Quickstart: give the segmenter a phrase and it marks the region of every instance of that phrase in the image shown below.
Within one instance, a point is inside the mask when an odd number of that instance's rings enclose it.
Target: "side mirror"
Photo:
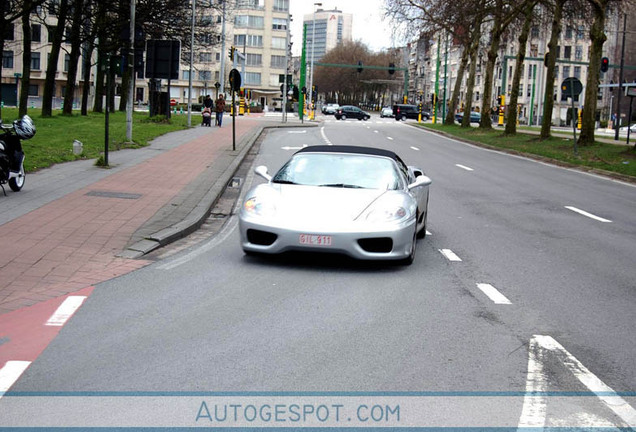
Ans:
[[[428,177],[424,175],[421,175],[416,178],[414,183],[408,185],[408,189],[410,190],[417,187],[427,186],[431,184],[432,180]]]
[[[269,182],[273,178],[268,174],[268,170],[266,166],[262,165],[261,166],[257,166],[254,171],[255,173],[263,178]]]

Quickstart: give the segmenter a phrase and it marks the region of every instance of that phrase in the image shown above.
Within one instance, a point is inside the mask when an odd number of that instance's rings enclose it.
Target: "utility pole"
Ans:
[[[136,0],[131,0],[130,7],[130,24],[129,28],[130,32],[130,46],[128,56],[128,69],[130,77],[129,90],[129,94],[126,107],[126,138],[128,142],[132,142],[133,115],[135,84],[135,10]]]

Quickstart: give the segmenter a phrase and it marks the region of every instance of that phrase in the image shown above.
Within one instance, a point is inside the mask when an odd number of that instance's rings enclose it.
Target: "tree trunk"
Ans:
[[[595,141],[594,130],[595,132],[595,118],[597,102],[597,95],[600,78],[600,68],[603,45],[607,38],[603,30],[605,23],[605,13],[607,6],[609,0],[589,1],[593,5],[594,13],[594,20],[590,30],[591,47],[587,80],[585,87],[585,104],[582,111],[581,117],[582,125],[581,134],[577,143],[582,146],[592,145]]]
[[[23,45],[23,57],[22,55],[23,65],[20,93],[18,115],[21,117],[27,114],[28,102],[28,94],[30,85],[31,63],[31,35],[30,16],[29,12],[32,8],[32,3],[30,0],[26,0],[23,7],[25,12],[22,17]]]
[[[481,112],[480,128],[487,129],[492,129],[491,110],[492,87],[494,76],[495,63],[497,58],[500,44],[501,21],[500,12],[502,4],[501,0],[497,0],[496,5],[496,10],[493,23],[493,27],[490,30],[491,38],[487,58],[483,87],[483,96]]]
[[[552,22],[551,36],[548,44],[547,65],[546,83],[544,97],[543,121],[541,127],[541,132],[540,136],[542,140],[547,139],[551,136],[551,123],[554,104],[554,92],[553,85],[555,78],[555,69],[557,48],[560,34],[563,9],[564,5],[567,0],[555,0],[555,7]]]
[[[470,49],[471,55],[469,73],[466,85],[467,87],[467,91],[465,101],[466,104],[463,109],[463,117],[461,126],[465,128],[470,127],[470,114],[472,109],[474,85],[475,85],[478,56],[479,50],[479,44],[482,34],[481,29],[482,21],[482,17],[478,16],[475,21],[474,30]]]
[[[76,0],[74,3],[74,8],[70,38],[71,46],[71,50],[69,62],[69,68],[67,76],[66,89],[64,100],[63,114],[67,115],[71,115],[72,113],[78,68],[78,62],[81,52],[81,38],[82,18],[84,6],[84,0]]]
[[[448,111],[444,120],[444,125],[453,125],[455,121],[455,113],[457,109],[458,102],[460,93],[462,86],[461,86],[465,72],[467,66],[470,53],[470,44],[469,47],[465,47],[461,57],[460,64],[457,75],[454,88],[452,94],[449,105]]]
[[[91,37],[84,46],[84,55],[83,62],[84,66],[83,73],[82,95],[81,110],[81,115],[86,116],[88,112],[88,100],[90,92],[91,64],[92,53],[94,49],[94,44]]]
[[[60,0],[58,19],[51,42],[51,51],[48,58],[47,67],[42,99],[42,117],[50,117],[52,114],[52,108],[55,89],[55,77],[56,77],[59,55],[64,34],[68,10],[68,0]]]
[[[525,20],[518,38],[518,53],[516,58],[515,71],[511,86],[510,98],[508,102],[508,108],[507,119],[505,129],[505,135],[512,135],[516,134],[516,129],[518,114],[517,109],[517,105],[519,94],[519,89],[527,45],[527,42],[533,18],[533,13],[536,3],[530,3],[525,12]],[[505,95],[508,89],[502,89]]]

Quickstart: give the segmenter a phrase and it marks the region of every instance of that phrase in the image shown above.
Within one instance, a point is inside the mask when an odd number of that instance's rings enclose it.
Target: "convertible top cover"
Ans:
[[[369,147],[342,145],[318,145],[314,146],[308,146],[296,152],[296,154],[310,152],[315,153],[319,152],[324,153],[342,153],[361,154],[379,156],[387,157],[392,159],[401,164],[405,165],[404,163],[397,154],[389,150]]]

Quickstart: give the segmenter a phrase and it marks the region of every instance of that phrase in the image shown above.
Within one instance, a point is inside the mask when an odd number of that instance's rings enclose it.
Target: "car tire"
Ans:
[[[370,116],[365,116],[363,120],[366,121],[370,119]]]
[[[340,118],[340,120],[346,120],[347,118],[348,117],[344,114],[342,114]]]
[[[406,115],[402,115],[401,119],[402,121],[406,121],[407,120],[407,116]]]
[[[414,261],[417,248],[417,228],[416,231],[413,236],[412,246],[411,247],[411,251],[408,257],[401,260],[400,263],[403,265],[407,266],[413,264]]]
[[[417,239],[422,239],[426,237],[426,233],[427,231],[426,227],[427,223],[427,211],[424,215],[424,218],[422,226],[420,230],[420,231],[417,232]]]

